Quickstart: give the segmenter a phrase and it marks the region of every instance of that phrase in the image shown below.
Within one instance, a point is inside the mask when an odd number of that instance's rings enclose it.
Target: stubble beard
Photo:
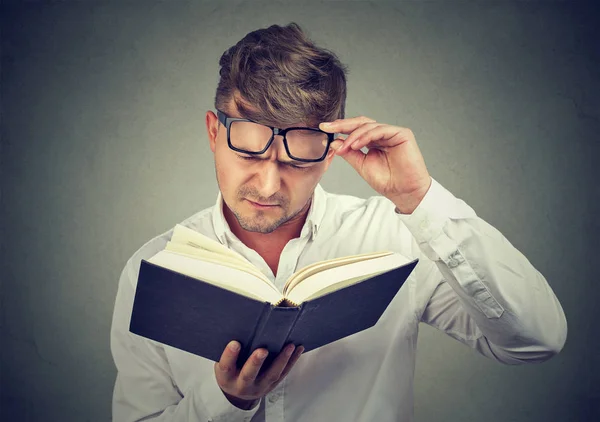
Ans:
[[[245,230],[251,232],[255,232],[265,234],[271,233],[275,230],[282,224],[289,220],[285,215],[274,221],[270,222],[264,211],[258,211],[255,216],[251,217],[245,216],[236,210],[232,210],[232,212],[238,221],[239,225]]]
[[[250,217],[244,216],[236,210],[231,210],[241,227],[245,230],[251,232],[255,232],[263,234],[267,234],[271,233],[285,223],[289,221],[301,213],[304,207],[301,208],[293,214],[289,215],[285,214],[286,208],[282,207],[284,211],[284,215],[274,221],[269,221],[268,218],[267,213],[259,210],[254,217]]]

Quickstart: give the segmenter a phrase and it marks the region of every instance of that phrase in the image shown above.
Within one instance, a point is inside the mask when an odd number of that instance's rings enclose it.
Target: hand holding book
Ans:
[[[241,347],[237,342],[231,341],[224,351],[219,362],[215,363],[214,368],[217,381],[221,389],[229,401],[234,405],[242,409],[247,410],[254,408],[258,401],[278,385],[287,375],[305,349],[301,346],[296,347],[292,344],[287,345],[269,366],[262,366],[269,351],[262,348],[256,349],[241,369],[236,368],[236,364]]]

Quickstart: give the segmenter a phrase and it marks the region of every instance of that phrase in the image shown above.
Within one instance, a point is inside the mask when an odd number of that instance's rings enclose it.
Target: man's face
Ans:
[[[214,154],[217,180],[225,204],[234,214],[242,228],[250,232],[269,233],[307,211],[315,187],[328,167],[335,154],[331,147],[324,161],[315,163],[305,163],[293,161],[286,153],[282,136],[277,135],[269,149],[259,157],[237,152],[229,148],[227,141],[227,131],[212,111],[207,111],[206,122],[211,148]],[[229,110],[223,110],[229,117],[240,117],[233,102]],[[305,126],[302,124],[295,124],[281,128],[295,126]]]

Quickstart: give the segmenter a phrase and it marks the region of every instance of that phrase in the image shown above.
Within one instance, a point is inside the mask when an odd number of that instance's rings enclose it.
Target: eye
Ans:
[[[279,162],[282,164],[286,166],[295,170],[306,170],[310,168],[311,166],[310,164],[306,165],[300,165],[294,164],[291,162],[286,163],[284,162]],[[256,161],[260,160],[260,158],[252,156],[237,155],[240,159],[248,161]]]
[[[308,170],[311,166],[312,168],[311,164],[294,164],[293,162],[289,162],[284,164],[287,166],[295,170]]]
[[[289,163],[291,164],[287,164],[288,166],[293,168],[296,169],[304,169],[308,168],[306,166],[302,166],[293,164]]]
[[[245,160],[249,161],[253,161],[258,160],[258,158],[253,156],[246,156],[238,155],[239,158]]]

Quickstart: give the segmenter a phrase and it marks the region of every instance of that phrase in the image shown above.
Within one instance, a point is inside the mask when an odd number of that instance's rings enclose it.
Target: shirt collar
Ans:
[[[319,183],[315,188],[310,207],[305,224],[302,229],[301,233],[301,237],[310,234],[314,240],[317,234],[324,216],[325,215],[326,201],[327,200],[325,192]],[[219,190],[212,216],[212,221],[216,236],[223,245],[228,246],[227,234],[231,237],[233,234],[224,216],[223,209],[223,200],[221,192]]]

